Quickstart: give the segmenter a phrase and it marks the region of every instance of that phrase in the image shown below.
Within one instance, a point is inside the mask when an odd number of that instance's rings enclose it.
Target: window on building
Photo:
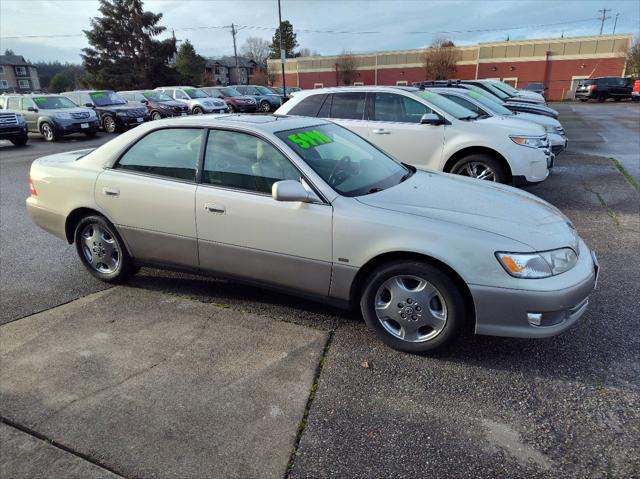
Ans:
[[[408,84],[408,82],[406,81],[397,81],[396,84],[398,86],[407,86]]]
[[[317,88],[322,88],[324,87],[323,83],[314,83],[314,89]]]
[[[0,74],[4,75],[5,73],[5,71],[4,66],[0,66]]]
[[[119,161],[115,168],[162,176],[184,180],[195,181],[195,176],[204,130],[184,128],[180,129],[163,129],[150,133],[131,147]]]
[[[0,88],[8,88],[9,86],[8,81],[6,80],[0,80]]]
[[[24,80],[20,79],[22,80],[18,80],[18,87],[22,89],[28,89],[30,88],[30,84],[29,80]]]
[[[26,76],[27,74],[27,68],[22,66],[16,66],[15,68],[15,72],[17,76]]]

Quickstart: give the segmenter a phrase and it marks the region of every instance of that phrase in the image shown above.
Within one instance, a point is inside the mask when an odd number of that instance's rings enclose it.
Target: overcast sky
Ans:
[[[426,47],[442,31],[457,44],[473,44],[479,42],[537,38],[585,35],[599,34],[600,25],[598,9],[609,8],[604,33],[612,33],[615,14],[620,14],[615,32],[638,34],[640,22],[640,0],[478,0],[474,1],[438,0],[391,1],[387,0],[352,1],[338,0],[282,0],[282,16],[294,25],[300,45],[325,55],[339,54],[343,49],[359,52]],[[90,18],[98,15],[98,0],[0,0],[0,50],[11,49],[32,61],[53,60],[80,62],[80,49],[88,45],[81,30],[89,28]],[[174,30],[178,39],[189,39],[203,56],[229,55],[234,52],[229,28],[193,28],[225,26],[233,23],[244,26],[237,37],[240,46],[248,36],[258,36],[270,41],[278,22],[277,0],[232,1],[212,0],[146,0],[146,10],[163,13],[162,25]],[[68,37],[29,38],[25,36],[72,35]]]

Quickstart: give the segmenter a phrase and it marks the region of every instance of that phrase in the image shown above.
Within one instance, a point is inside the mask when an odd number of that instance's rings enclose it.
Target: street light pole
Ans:
[[[280,43],[280,54],[281,66],[282,78],[283,96],[286,95],[285,67],[286,53],[283,47],[283,34],[281,12],[281,0],[278,0],[279,25],[280,39],[279,37]]]

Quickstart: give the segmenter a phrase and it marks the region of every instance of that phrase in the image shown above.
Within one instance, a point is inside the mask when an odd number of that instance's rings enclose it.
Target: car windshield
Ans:
[[[48,96],[46,97],[32,97],[33,102],[34,101],[38,108],[43,109],[56,109],[75,108],[78,106],[67,98],[60,96]]]
[[[434,106],[453,116],[458,119],[474,119],[478,117],[478,114],[436,93],[427,91],[419,91],[414,94],[426,100]]]
[[[173,98],[166,94],[159,91],[148,91],[141,94],[147,99],[153,101],[162,101],[160,102],[169,101],[173,101]]]
[[[197,88],[185,88],[184,91],[191,99],[205,98],[209,98],[209,96],[203,91]]]
[[[258,92],[264,95],[273,95],[274,93],[275,92],[266,87],[262,86],[257,86],[255,87],[258,91]]]
[[[500,81],[496,81],[495,83],[497,87],[501,88],[502,90],[506,92],[514,95],[518,95],[519,91],[508,84],[504,82]]]
[[[487,82],[483,82],[483,85],[486,86],[490,93],[491,93],[499,98],[503,100],[510,98],[510,95],[507,94],[503,91],[491,84]]]
[[[468,91],[467,95],[474,99],[495,114],[505,116],[510,116],[515,114],[512,111],[495,101],[475,91]]]
[[[99,106],[103,106],[119,104],[126,104],[127,102],[125,99],[118,95],[114,92],[104,91],[106,92],[95,92],[89,94],[95,105]]]
[[[231,97],[242,96],[241,93],[234,88],[230,87],[227,87],[220,89],[221,93],[225,96],[227,97]]]
[[[308,127],[277,132],[276,135],[289,146],[326,182],[341,195],[353,197],[377,192],[396,185],[413,174],[412,170],[388,156],[351,131],[332,123],[327,123]]]

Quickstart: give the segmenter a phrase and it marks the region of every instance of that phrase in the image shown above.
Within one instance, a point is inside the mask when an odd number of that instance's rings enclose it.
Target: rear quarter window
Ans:
[[[317,95],[313,95],[306,98],[292,108],[289,112],[290,115],[313,117],[317,116],[327,96],[326,94],[321,94]]]

